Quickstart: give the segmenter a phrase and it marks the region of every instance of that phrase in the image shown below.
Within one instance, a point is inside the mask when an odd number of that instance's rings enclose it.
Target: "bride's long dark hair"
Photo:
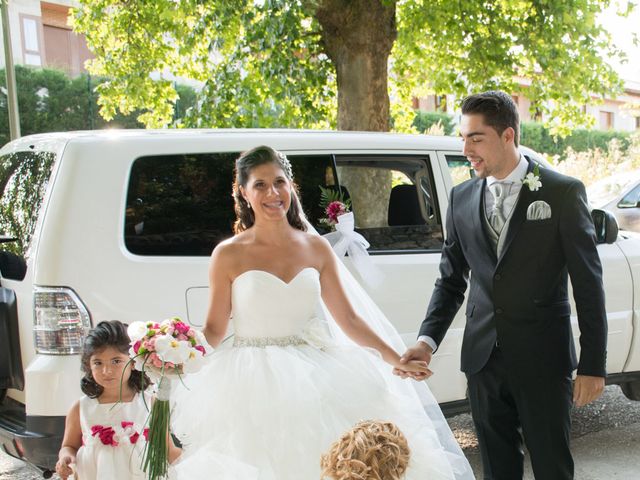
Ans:
[[[258,146],[241,154],[235,163],[235,171],[233,187],[233,196],[235,205],[236,221],[234,225],[234,233],[238,234],[254,225],[255,221],[254,213],[240,192],[240,187],[246,188],[250,173],[255,167],[269,163],[274,163],[282,169],[291,184],[291,203],[286,215],[290,226],[302,231],[307,231],[306,223],[302,219],[298,188],[292,177],[291,167],[285,156],[281,153],[268,146]]]

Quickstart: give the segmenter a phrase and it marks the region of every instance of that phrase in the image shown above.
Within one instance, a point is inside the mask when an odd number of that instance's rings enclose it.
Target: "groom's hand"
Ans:
[[[417,361],[424,362],[428,366],[431,360],[433,352],[432,348],[424,342],[419,341],[412,347],[411,347],[401,356],[400,361],[401,365],[413,361]],[[403,378],[407,378],[410,377],[416,380],[423,380],[430,377],[433,373],[429,370],[428,372],[411,372],[397,367],[393,369],[393,373]]]
[[[576,406],[580,407],[586,405],[599,397],[603,392],[605,384],[605,378],[592,376],[581,375],[577,375],[574,383],[573,396],[573,401]]]

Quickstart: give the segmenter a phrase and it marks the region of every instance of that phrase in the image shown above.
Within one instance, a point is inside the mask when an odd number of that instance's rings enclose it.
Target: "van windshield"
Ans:
[[[8,251],[25,258],[29,243],[34,232],[39,211],[48,184],[55,158],[55,154],[51,152],[44,152],[26,151],[12,153],[0,157],[0,234],[6,237],[15,238],[15,241],[2,243],[0,247],[3,251]]]

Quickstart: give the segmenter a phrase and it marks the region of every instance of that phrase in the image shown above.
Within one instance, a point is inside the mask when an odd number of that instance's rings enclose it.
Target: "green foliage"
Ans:
[[[455,125],[453,117],[449,114],[438,112],[431,112],[417,111],[412,125],[421,133],[425,133],[434,125],[441,124],[444,134],[445,135],[452,135],[454,131]]]
[[[417,0],[403,3],[398,10],[398,36],[393,56],[395,77],[404,83],[411,82],[414,95],[454,93],[459,99],[473,92],[498,88],[510,92],[519,92],[532,100],[532,108],[539,108],[550,115],[552,131],[565,134],[572,128],[592,121],[582,110],[584,103],[592,103],[593,96],[609,95],[621,90],[621,82],[616,73],[603,59],[621,56],[621,52],[611,46],[610,36],[596,21],[597,14],[611,2],[607,0],[538,1],[530,0],[448,1]],[[527,78],[531,83],[520,84],[517,78]],[[542,102],[552,100],[551,105]]]
[[[89,71],[112,79],[99,87],[101,114],[110,119],[119,111],[130,113],[136,109],[145,110],[138,120],[150,127],[161,127],[170,123],[177,94],[171,82],[165,79],[151,80],[152,72],[166,72],[204,82],[199,103],[183,118],[183,125],[193,127],[283,127],[328,126],[335,120],[335,88],[330,61],[321,52],[317,21],[311,16],[313,2],[270,0],[259,2],[236,0],[219,0],[214,2],[159,0],[151,2],[144,0],[80,0],[80,7],[73,13],[72,22],[76,31],[86,35],[89,47],[98,57],[90,63]]]
[[[521,136],[520,143],[541,153],[552,155],[557,155],[564,159],[569,147],[575,152],[583,152],[597,148],[604,152],[608,152],[611,140],[616,139],[620,148],[624,151],[630,146],[630,132],[617,131],[611,130],[593,130],[579,129],[573,130],[569,136],[562,138],[553,136],[549,128],[540,123],[534,122],[523,122],[521,126]]]
[[[184,126],[212,127],[325,127],[335,125],[336,94],[341,84],[333,64],[322,49],[328,39],[347,38],[350,32],[339,29],[323,32],[315,15],[324,8],[343,8],[352,16],[371,8],[371,2],[354,1],[343,7],[335,0],[217,0],[213,1],[135,0],[81,0],[71,19],[76,31],[86,35],[90,49],[98,56],[91,64],[91,72],[112,78],[99,87],[101,112],[108,120],[118,112],[145,111],[138,119],[148,127],[169,125],[178,94],[168,79],[151,80],[151,72],[167,72],[205,82],[196,106],[184,118]],[[526,95],[548,118],[553,133],[567,134],[572,128],[592,122],[581,107],[595,98],[621,91],[620,78],[603,58],[623,57],[622,53],[611,45],[610,35],[596,22],[597,15],[611,0],[536,1],[532,0],[462,0],[455,2],[436,0],[371,0],[395,5],[397,34],[392,55],[389,85],[384,82],[372,87],[379,94],[391,93],[395,129],[411,131],[412,113],[409,108],[411,96],[452,93],[461,98],[472,92],[495,88]],[[354,71],[360,67],[353,58],[346,54],[341,57],[348,64],[341,70]],[[362,50],[376,55],[376,45],[367,45],[363,38]],[[344,102],[361,102],[356,93]]]
[[[338,202],[342,203],[345,207],[347,211],[351,209],[351,200],[343,198],[345,197],[343,190],[332,189],[319,186],[321,191],[320,202],[320,206],[325,210],[329,204],[333,202]]]
[[[20,152],[0,157],[0,229],[0,233],[17,238],[15,242],[3,244],[2,249],[24,256],[32,234],[34,230],[38,210],[45,192],[55,155],[48,152]]]
[[[563,158],[555,157],[550,159],[559,171],[568,175],[578,178],[587,186],[592,184],[601,179],[614,175],[624,178],[628,176],[630,172],[640,169],[640,132],[636,131],[631,134],[628,139],[628,145],[626,149],[621,149],[621,142],[615,138],[610,141],[605,150],[597,148],[579,152],[568,147]]]
[[[134,118],[120,115],[111,122],[107,122],[97,114],[97,95],[90,90],[101,80],[91,79],[85,74],[71,80],[64,72],[51,69],[35,69],[27,67],[15,66],[18,103],[20,114],[21,135],[25,135],[55,131],[66,131],[108,127],[141,128]],[[6,95],[0,95],[0,143],[5,144],[9,139],[9,131]],[[0,72],[0,85],[5,88],[5,74],[3,68]]]
[[[66,131],[111,128],[140,128],[144,126],[137,121],[135,112],[128,115],[119,113],[108,122],[98,114],[98,94],[93,90],[106,81],[102,78],[97,78],[84,74],[72,79],[62,71],[51,69],[37,69],[20,66],[15,66],[21,130],[22,135],[55,131]],[[196,102],[196,94],[192,88],[184,85],[177,85],[179,97],[175,114],[175,123],[179,126],[180,120]],[[0,93],[0,145],[9,141],[9,130],[6,95]],[[6,77],[3,68],[0,72],[0,87],[5,88]]]

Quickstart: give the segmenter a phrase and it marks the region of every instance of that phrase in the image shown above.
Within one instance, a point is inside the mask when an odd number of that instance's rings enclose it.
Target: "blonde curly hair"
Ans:
[[[321,457],[322,478],[328,477],[333,480],[400,480],[406,471],[409,460],[410,452],[406,438],[394,423],[375,420],[367,420],[357,424],[330,447],[330,451]]]

